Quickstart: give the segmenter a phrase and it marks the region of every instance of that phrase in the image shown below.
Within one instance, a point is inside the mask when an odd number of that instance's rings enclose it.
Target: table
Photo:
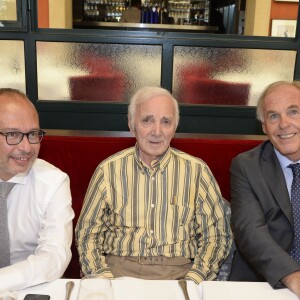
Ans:
[[[113,291],[115,300],[161,300],[184,300],[184,296],[177,281],[173,280],[144,280],[129,278],[127,279],[116,279],[112,280]],[[65,284],[71,279],[60,279],[51,283],[47,283],[26,289],[18,292],[18,300],[23,300],[26,294],[32,293],[35,294],[46,294],[51,296],[50,300],[59,300],[65,298]],[[191,300],[200,300],[202,292],[200,286],[196,285],[191,280],[188,284],[188,292]],[[77,300],[77,296],[79,289],[79,279],[73,279],[75,285],[71,295],[71,300]]]
[[[220,281],[216,282],[212,281],[207,281],[202,283],[202,300],[254,300],[298,300],[298,297],[294,293],[287,289],[280,289],[274,290],[269,284],[265,282],[238,282]]]
[[[282,289],[276,290],[272,289],[268,283],[240,282],[214,281],[206,281],[198,286],[192,282],[188,282],[188,289],[190,300],[254,300],[298,300],[295,294],[287,289]],[[165,280],[165,281],[130,279],[116,279],[112,281],[115,300],[184,300],[183,294],[179,286],[177,281]],[[65,297],[65,284],[70,279],[60,279],[53,282],[40,285],[23,290],[18,292],[18,300],[23,300],[26,294],[30,293],[49,294],[52,300],[63,300]],[[74,279],[75,286],[71,295],[71,300],[77,300],[77,295],[79,287],[79,279]]]

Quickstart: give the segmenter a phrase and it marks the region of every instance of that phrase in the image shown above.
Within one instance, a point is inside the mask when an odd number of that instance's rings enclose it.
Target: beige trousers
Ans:
[[[181,257],[177,257],[171,258],[163,256],[153,257],[140,257],[122,256],[106,255],[106,261],[110,268],[115,278],[124,276],[152,280],[172,280],[183,279],[191,268],[193,262],[189,259]]]

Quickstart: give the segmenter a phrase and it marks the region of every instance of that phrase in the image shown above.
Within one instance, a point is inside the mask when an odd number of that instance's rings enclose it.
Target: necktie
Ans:
[[[0,268],[10,265],[10,253],[9,234],[8,230],[7,209],[7,202],[6,200],[8,195],[12,189],[15,183],[5,182],[0,182]]]
[[[300,164],[298,163],[296,164],[292,164],[288,166],[292,169],[293,175],[293,180],[291,190],[291,201],[293,214],[294,224],[294,239],[292,248],[290,253],[293,258],[299,263],[300,263]]]

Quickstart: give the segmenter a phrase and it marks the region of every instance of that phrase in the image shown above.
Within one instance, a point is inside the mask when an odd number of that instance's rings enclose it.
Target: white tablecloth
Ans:
[[[207,281],[202,283],[202,294],[203,300],[262,300],[298,300],[298,297],[288,289],[273,289],[268,283],[262,282],[237,282],[223,281],[215,282],[211,281]]]
[[[115,300],[180,300],[184,300],[184,295],[177,281],[167,280],[160,281],[158,280],[145,280],[133,279],[118,279],[112,280],[113,291]],[[53,282],[44,284],[26,289],[18,292],[18,300],[23,300],[26,294],[32,293],[37,294],[46,294],[51,296],[50,300],[59,300],[65,298],[65,286],[68,279],[61,279]],[[200,287],[192,282],[188,282],[188,292],[191,300],[200,300],[202,292]],[[76,300],[79,289],[79,280],[73,280],[75,285],[71,295],[71,300]]]
[[[268,283],[212,281],[207,281],[197,286],[192,282],[188,282],[188,289],[190,300],[278,300],[298,300],[295,294],[286,289],[273,290]],[[112,283],[115,300],[184,300],[183,294],[179,286],[177,281],[165,281],[130,279],[114,279]],[[31,293],[50,295],[50,300],[61,300],[65,299],[65,287],[66,283],[70,279],[60,279],[50,283],[44,284],[26,289],[18,292],[18,300],[23,300],[26,294]],[[71,300],[77,300],[77,296],[79,288],[79,279],[74,279],[75,286],[71,295]]]

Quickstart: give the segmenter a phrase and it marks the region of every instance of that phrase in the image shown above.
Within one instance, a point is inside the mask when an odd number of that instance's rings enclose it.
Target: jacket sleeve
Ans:
[[[281,239],[287,241],[287,231],[290,236],[292,228],[288,220],[281,210],[276,200],[261,171],[256,159],[246,159],[242,156],[233,159],[230,170],[231,176],[231,193],[232,223],[235,240],[240,252],[245,260],[249,264],[274,287],[283,277],[291,273],[300,269],[299,264],[291,258],[287,251],[280,244]],[[284,242],[286,246],[290,242]],[[283,196],[285,191],[281,191]],[[280,173],[279,176],[284,176]],[[277,182],[279,182],[278,175]]]

